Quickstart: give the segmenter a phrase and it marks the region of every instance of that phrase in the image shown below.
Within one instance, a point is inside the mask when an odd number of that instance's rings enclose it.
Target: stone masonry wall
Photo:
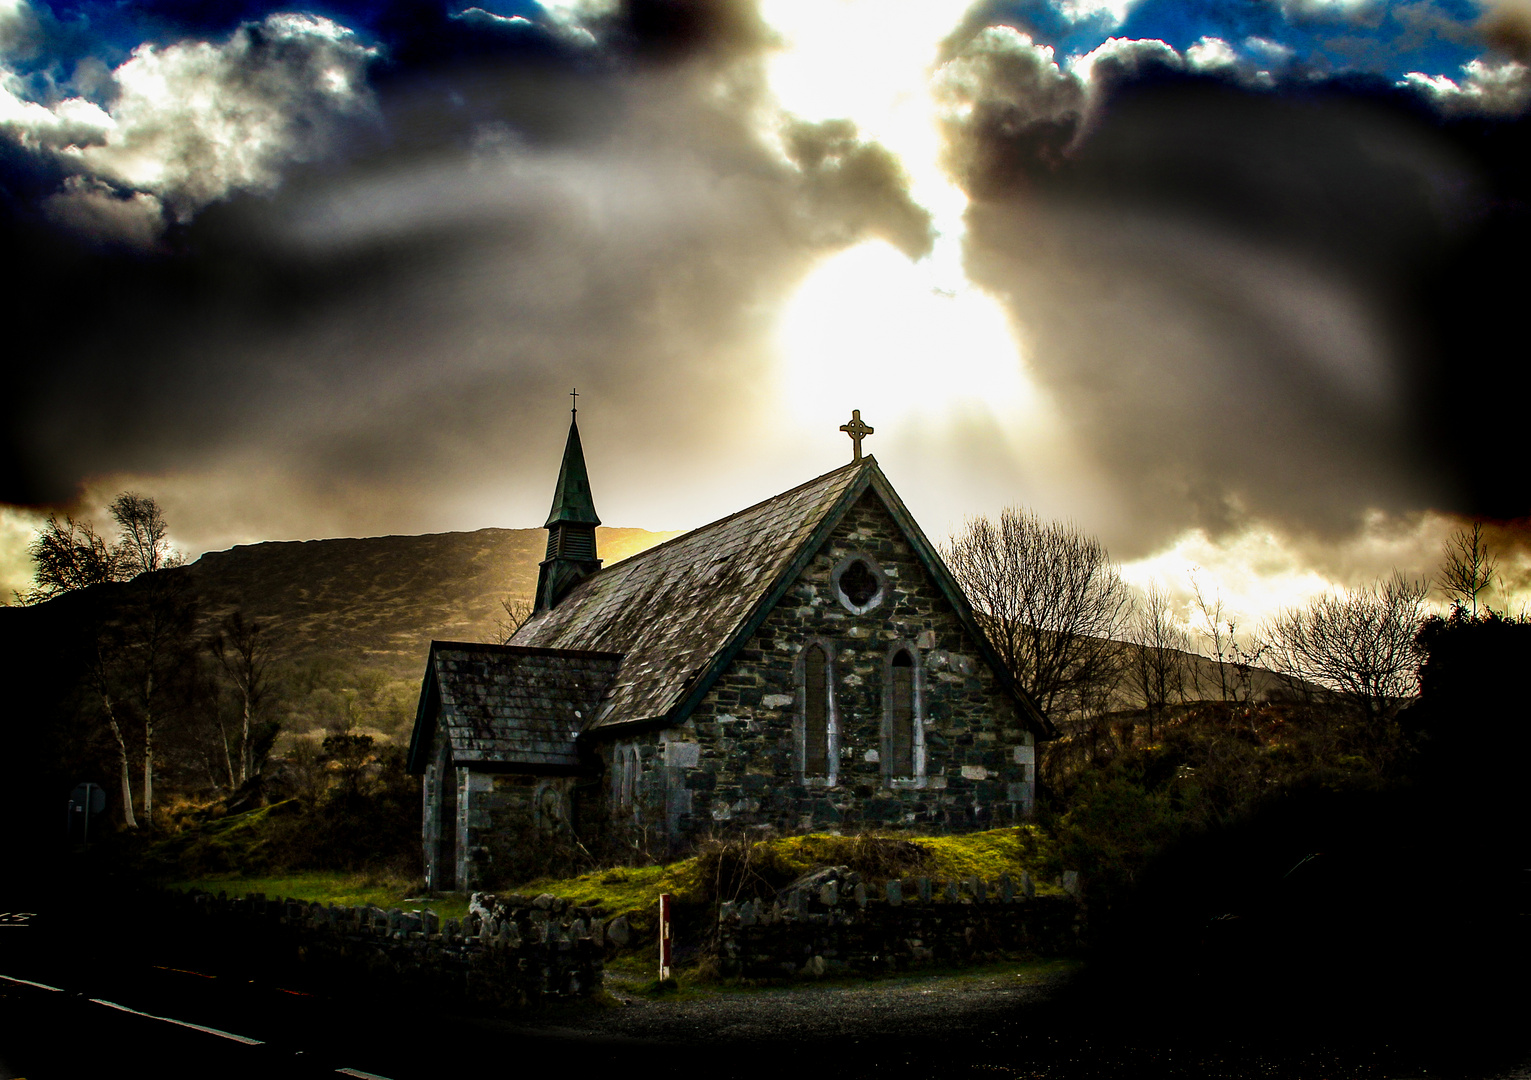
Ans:
[[[982,659],[971,637],[876,495],[869,491],[849,513],[683,727],[645,736],[633,827],[663,830],[673,850],[706,834],[770,827],[780,831],[889,829],[923,833],[961,832],[1013,824],[1030,814],[1034,779],[1034,748],[1013,703]],[[920,778],[890,780],[883,771],[884,684],[892,652],[901,646],[915,658],[924,764]],[[838,749],[835,782],[801,775],[799,743],[803,706],[801,653],[813,642],[830,650]],[[857,615],[837,601],[832,584],[833,567],[857,553],[871,558],[885,575],[885,600],[873,610]]]
[[[430,995],[491,1006],[523,1006],[540,999],[586,996],[600,987],[609,927],[591,911],[550,895],[536,897],[473,895],[473,907],[466,919],[439,919],[434,912],[385,911],[376,907],[335,907],[294,899],[266,899],[261,893],[232,898],[195,891],[170,895],[156,908],[158,927],[175,946],[212,965],[254,966],[289,979],[334,984],[343,989],[364,986],[370,993]],[[626,922],[613,930],[621,939]]]
[[[1025,874],[1018,883],[1005,876],[991,884],[975,878],[957,882],[943,882],[922,878],[890,882],[874,891],[845,866],[823,870],[798,884],[769,906],[760,900],[722,904],[719,914],[719,962],[723,975],[779,978],[853,972],[887,972],[927,964],[960,964],[1019,954],[1054,956],[1076,952],[1082,945],[1085,912],[1077,897],[1077,875],[1066,875],[1067,892],[1061,895],[1037,895]]]

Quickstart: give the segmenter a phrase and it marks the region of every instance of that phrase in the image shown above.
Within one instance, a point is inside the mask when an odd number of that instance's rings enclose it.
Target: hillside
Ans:
[[[185,576],[197,601],[199,636],[211,637],[223,617],[236,610],[264,625],[272,663],[269,708],[289,737],[354,726],[390,742],[408,737],[430,640],[495,640],[504,613],[500,601],[529,599],[547,540],[543,529],[483,529],[476,532],[262,543],[209,553],[171,574]],[[78,685],[81,645],[68,643],[90,622],[93,603],[131,596],[142,582],[97,587],[34,607],[0,610],[0,637],[19,678],[34,678],[45,668],[51,673],[35,688],[50,708],[67,706],[70,685]],[[600,553],[608,566],[677,534],[601,527],[597,532]],[[1186,655],[1185,698],[1221,698],[1217,665],[1203,657]],[[1128,711],[1143,707],[1129,677],[1121,680],[1109,697],[1108,712]],[[1273,674],[1256,668],[1251,687],[1238,695],[1263,701],[1281,689]]]
[[[202,622],[211,625],[236,608],[271,626],[275,660],[296,665],[317,657],[345,658],[394,679],[419,679],[430,640],[492,640],[503,598],[530,599],[547,539],[543,529],[483,529],[476,532],[262,543],[206,554],[186,568],[199,600]],[[599,549],[607,566],[676,535],[637,529],[597,529]]]

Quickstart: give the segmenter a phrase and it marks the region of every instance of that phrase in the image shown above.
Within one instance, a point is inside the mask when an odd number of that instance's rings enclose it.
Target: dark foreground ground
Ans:
[[[1418,985],[1382,987],[1344,971],[1314,972],[1307,993],[1268,972],[1228,969],[1168,975],[1069,962],[995,964],[975,971],[896,976],[863,983],[703,988],[656,996],[637,968],[612,970],[600,999],[501,1017],[463,1015],[437,1002],[367,995],[364,985],[344,994],[246,977],[252,972],[190,970],[152,943],[133,942],[133,929],[107,903],[77,898],[0,929],[0,1080],[109,1075],[299,1077],[347,1075],[408,1080],[553,1068],[576,1075],[614,1071],[727,1078],[795,1076],[1085,1077],[1378,1078],[1531,1076],[1531,1042],[1522,985],[1494,989],[1444,976],[1439,965],[1423,965]],[[1464,981],[1482,973],[1468,964]]]

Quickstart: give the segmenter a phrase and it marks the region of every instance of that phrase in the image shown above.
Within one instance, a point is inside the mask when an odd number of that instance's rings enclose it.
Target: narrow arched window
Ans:
[[[829,702],[828,661],[823,649],[815,644],[806,651],[804,665],[804,775],[808,777],[825,777],[829,775]]]
[[[914,750],[915,743],[914,668],[910,653],[901,650],[892,657],[890,685],[890,751],[889,774],[894,777],[911,777],[915,773]]]
[[[619,744],[614,751],[613,771],[615,803],[618,809],[625,810],[631,809],[636,801],[640,764],[637,747]]]

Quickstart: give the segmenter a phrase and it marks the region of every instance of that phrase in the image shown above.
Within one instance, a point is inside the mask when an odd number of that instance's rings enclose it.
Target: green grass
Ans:
[[[815,834],[781,838],[752,845],[751,858],[771,879],[784,883],[825,865],[850,865],[871,882],[922,876],[941,881],[974,876],[992,882],[1005,873],[1017,878],[1022,871],[1031,873],[1040,892],[1058,891],[1039,877],[1051,858],[1044,832],[1028,825],[963,835],[936,837],[883,838],[913,844],[919,852],[895,852],[892,859],[862,838]],[[503,891],[531,895],[546,892],[603,909],[608,914],[645,912],[655,905],[660,892],[673,893],[680,903],[700,903],[712,900],[717,863],[705,854],[661,866],[601,870],[567,878],[541,878]]]
[[[467,897],[461,893],[422,898],[416,883],[388,879],[369,874],[320,871],[307,871],[264,875],[203,877],[194,879],[165,882],[165,887],[181,890],[196,888],[212,893],[225,892],[232,896],[260,893],[271,899],[278,897],[293,898],[343,906],[361,906],[374,905],[386,909],[397,907],[406,910],[431,910],[443,917],[462,917],[467,911]]]
[[[286,800],[269,806],[185,825],[174,833],[152,844],[145,853],[146,865],[158,876],[186,876],[214,873],[266,872],[277,857],[278,834],[285,818],[296,813],[300,808],[294,800]]]
[[[1028,825],[957,836],[934,837],[915,839],[915,843],[929,852],[930,862],[920,871],[924,876],[945,880],[977,876],[991,882],[1006,872],[1016,879],[1023,870],[1031,874],[1039,892],[1059,891],[1040,879],[1051,859],[1046,835],[1036,826]]]
[[[763,874],[762,882],[777,886],[825,865],[849,865],[875,884],[890,877],[946,880],[976,876],[992,882],[1003,874],[1032,873],[1041,892],[1056,891],[1039,879],[1050,858],[1045,835],[1033,825],[956,836],[871,839],[812,833],[753,844],[748,858]],[[161,880],[170,887],[240,895],[255,892],[327,903],[433,910],[444,918],[465,916],[468,902],[465,893],[421,898],[418,883],[375,874],[319,871],[285,872],[268,868],[254,860],[251,872],[161,873]],[[649,925],[659,893],[672,893],[682,905],[712,903],[717,891],[718,857],[704,854],[659,866],[603,869],[567,878],[541,878],[499,891],[533,896],[545,892],[601,909],[608,917],[627,913],[638,927]],[[206,866],[208,849],[221,849],[235,866],[241,850],[260,850],[262,825],[280,805],[216,820],[161,842],[155,859],[171,869],[182,861]]]

